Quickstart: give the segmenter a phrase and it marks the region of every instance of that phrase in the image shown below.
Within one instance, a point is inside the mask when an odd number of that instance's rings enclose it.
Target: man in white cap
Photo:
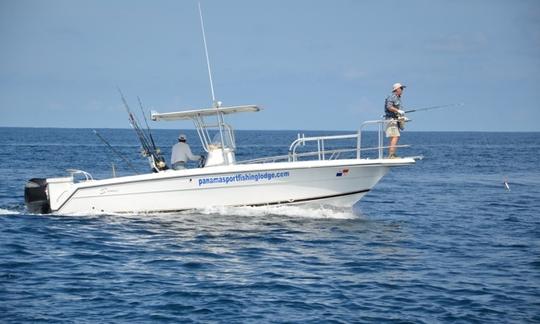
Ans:
[[[185,163],[189,160],[196,161],[200,160],[203,156],[197,156],[193,155],[189,146],[186,142],[187,138],[185,134],[180,134],[178,138],[178,143],[175,144],[172,149],[171,161],[172,169],[177,170],[185,169]]]
[[[389,158],[396,158],[396,147],[400,138],[400,134],[398,122],[398,118],[403,117],[405,113],[401,108],[401,97],[403,90],[406,86],[405,86],[400,83],[395,83],[392,88],[392,93],[386,98],[385,103],[385,119],[387,120],[385,133],[387,138],[390,138],[389,153]]]

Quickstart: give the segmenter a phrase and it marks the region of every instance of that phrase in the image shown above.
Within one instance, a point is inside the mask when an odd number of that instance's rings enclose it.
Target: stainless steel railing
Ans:
[[[363,122],[360,127],[357,133],[340,135],[332,135],[305,137],[304,135],[298,134],[298,138],[292,142],[287,155],[268,157],[242,161],[237,163],[264,163],[284,161],[297,161],[302,158],[315,157],[319,160],[330,160],[339,159],[345,153],[353,153],[357,160],[362,158],[362,152],[371,151],[377,151],[377,158],[382,159],[384,155],[384,149],[389,147],[384,145],[384,140],[383,136],[385,125],[390,121],[382,119]],[[373,147],[362,148],[362,135],[365,129],[370,126],[377,126],[377,146]],[[353,140],[355,143],[348,148],[341,148],[327,149],[332,142],[344,140]],[[299,152],[299,148],[304,146],[309,143],[315,144],[316,150],[308,152]],[[398,148],[407,147],[410,145],[398,145]]]
[[[334,158],[344,152],[355,152],[357,160],[361,158],[361,151],[377,150],[379,159],[383,158],[385,146],[383,137],[384,125],[390,121],[382,119],[380,120],[375,120],[363,122],[360,127],[357,133],[344,135],[319,136],[311,137],[300,137],[291,144],[289,148],[289,161],[297,161],[298,157],[306,154],[298,154],[297,151],[300,145],[304,145],[309,142],[315,142],[317,146],[317,152],[310,153],[317,155],[319,160],[323,160],[327,159],[327,155],[330,154],[330,159]],[[372,125],[377,125],[377,140],[378,144],[376,147],[362,148],[362,134],[365,128]],[[325,148],[328,141],[342,140],[344,139],[356,139],[356,148],[336,150],[326,150]],[[404,145],[400,145],[399,147],[404,147]]]

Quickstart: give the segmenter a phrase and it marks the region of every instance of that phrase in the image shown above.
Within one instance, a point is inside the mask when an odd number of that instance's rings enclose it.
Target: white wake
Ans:
[[[7,209],[0,208],[0,215],[17,215],[21,213],[18,211],[11,210]]]
[[[325,219],[352,219],[357,217],[351,208],[344,208],[328,206],[323,206],[293,205],[284,205],[280,206],[237,207],[209,207],[197,210],[199,213],[207,215],[216,214],[227,216],[261,217],[268,216],[281,216],[302,218]]]

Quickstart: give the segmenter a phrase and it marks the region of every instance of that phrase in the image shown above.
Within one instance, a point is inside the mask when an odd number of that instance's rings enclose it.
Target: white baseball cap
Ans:
[[[406,86],[401,84],[402,83],[396,83],[392,85],[393,90],[391,91],[395,91],[399,88],[406,88]]]

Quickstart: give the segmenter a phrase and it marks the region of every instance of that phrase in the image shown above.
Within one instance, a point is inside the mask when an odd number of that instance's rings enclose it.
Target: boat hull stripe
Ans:
[[[103,184],[91,185],[81,188],[76,188],[62,204],[54,211],[60,211],[66,204],[70,202],[74,195],[78,192],[85,189],[104,187],[111,186],[126,184],[138,182],[154,181],[157,179],[140,179],[142,180],[125,181],[127,182],[119,183]],[[185,179],[196,178],[204,175],[178,175],[175,176],[159,179],[161,181],[167,181],[180,179],[184,178]],[[381,166],[381,163],[371,163],[373,164],[353,165],[343,165],[338,167],[364,167]],[[275,171],[281,171],[285,169],[271,169],[269,170],[263,170],[268,172]],[[347,193],[336,196],[343,195],[343,196],[363,192],[361,191],[359,192]],[[272,203],[262,204],[260,205],[264,205],[281,204],[281,202]],[[326,199],[328,198],[309,198],[308,200]],[[313,167],[310,169],[319,168],[329,168],[326,166],[319,167]],[[215,173],[218,174],[227,174],[232,172],[223,172],[221,173]],[[289,168],[288,170],[295,170],[295,168]],[[332,196],[327,197],[332,199]],[[368,191],[369,189],[365,190]]]
[[[323,196],[307,198],[300,199],[288,201],[281,201],[265,203],[244,205],[235,205],[229,207],[242,207],[247,206],[252,207],[269,206],[282,205],[302,203],[306,203],[306,202],[322,200],[341,197],[363,193],[369,192],[371,189],[366,189],[357,191],[339,194]],[[146,212],[140,212],[143,213],[167,213],[182,212],[188,210],[194,210],[193,209],[184,209],[166,210]],[[121,214],[125,213],[132,213],[130,212],[113,212]]]

